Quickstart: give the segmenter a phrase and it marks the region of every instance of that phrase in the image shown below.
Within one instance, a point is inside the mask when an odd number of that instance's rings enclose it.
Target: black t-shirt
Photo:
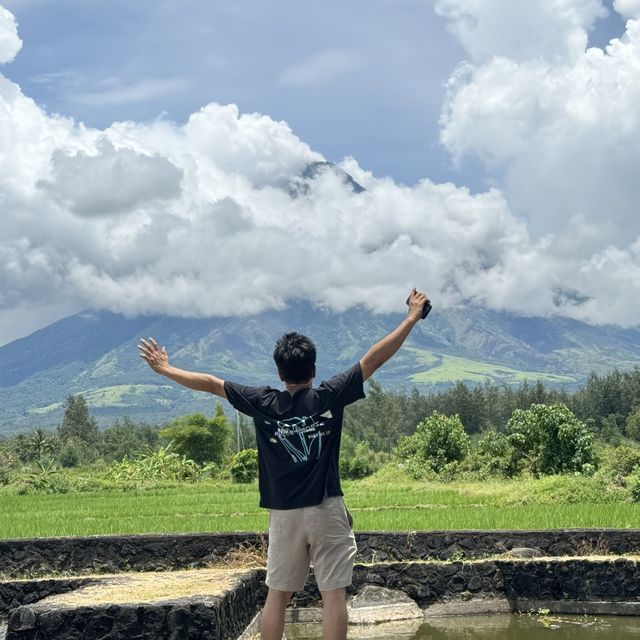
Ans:
[[[340,441],[344,407],[364,397],[362,372],[359,363],[348,370],[323,382],[316,388],[302,388],[294,394],[269,387],[250,387],[226,381],[224,387],[229,402],[241,412],[253,418],[256,429],[259,471],[260,507],[277,509],[289,509],[317,505],[326,497],[342,495],[338,470]]]

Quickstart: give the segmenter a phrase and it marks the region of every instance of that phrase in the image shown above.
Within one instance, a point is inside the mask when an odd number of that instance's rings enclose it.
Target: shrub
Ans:
[[[371,450],[370,445],[366,442],[361,442],[354,446],[352,451],[344,451],[340,458],[340,475],[347,479],[361,479],[372,475],[379,467],[375,452]]]
[[[179,481],[183,480],[196,482],[217,469],[216,465],[201,466],[192,460],[171,451],[171,445],[152,452],[140,454],[133,460],[126,458],[119,462],[113,463],[109,469],[108,478],[117,481],[158,481],[162,480]]]
[[[216,406],[216,412],[214,417],[210,419],[202,414],[192,414],[178,418],[171,425],[160,432],[162,437],[172,442],[175,452],[199,464],[210,462],[220,465],[223,461],[229,435],[229,425],[219,402]]]
[[[581,471],[584,465],[593,461],[592,437],[587,428],[566,406],[560,403],[550,405],[535,404],[528,410],[515,410],[507,424],[508,439],[513,448],[514,464],[525,464],[534,475],[544,475]]]
[[[444,469],[447,464],[462,461],[469,453],[469,439],[458,416],[445,416],[435,411],[418,425],[414,434],[402,438],[394,451],[396,458],[405,462],[405,467],[410,475],[414,477],[424,477],[430,471],[438,473]]]
[[[511,477],[517,474],[521,469],[521,465],[518,464],[514,448],[506,435],[493,431],[488,431],[479,442],[476,456],[481,466],[485,468],[489,474],[507,477]]]
[[[36,463],[35,468],[24,477],[18,488],[18,494],[24,494],[39,493],[50,494],[67,493],[70,488],[68,477],[50,460],[44,460]]]
[[[631,500],[635,503],[640,503],[640,471],[630,476],[628,480],[628,485],[630,493]]]
[[[246,449],[235,454],[230,468],[230,472],[233,482],[240,483],[248,484],[252,482],[257,478],[258,472],[258,454],[256,449]]]
[[[602,455],[602,469],[615,475],[618,474],[624,476],[631,474],[636,468],[640,468],[640,448],[635,448],[627,446],[619,446],[615,447],[608,447],[603,450]]]

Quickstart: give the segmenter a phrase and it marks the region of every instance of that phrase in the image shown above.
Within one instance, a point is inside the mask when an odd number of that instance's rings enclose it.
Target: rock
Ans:
[[[371,585],[367,585],[349,602],[349,624],[377,624],[385,622],[423,618],[422,609],[408,596],[402,592]]]
[[[384,605],[407,604],[416,604],[409,596],[407,596],[404,592],[385,588],[371,585],[366,585],[351,601],[352,608],[357,608]]]

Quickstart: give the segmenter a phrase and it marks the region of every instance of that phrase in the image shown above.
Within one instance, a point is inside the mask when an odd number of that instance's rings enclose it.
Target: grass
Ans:
[[[412,351],[421,365],[427,367],[424,371],[414,374],[411,378],[412,382],[419,383],[433,383],[465,381],[469,381],[481,383],[488,379],[509,384],[539,380],[553,384],[568,383],[576,383],[571,377],[532,371],[524,371],[494,364],[471,360],[460,357],[445,355],[437,355],[427,351],[413,348]]]
[[[346,502],[354,516],[356,530],[394,530],[399,531],[471,529],[546,529],[587,527],[618,528],[636,528],[640,522],[640,505],[622,502],[602,503],[595,500],[572,503],[569,498],[551,500],[548,491],[549,479],[534,480],[440,483],[415,482],[393,469],[364,480],[343,483]],[[107,491],[50,495],[0,495],[0,538],[67,536],[104,534],[235,531],[264,531],[267,527],[267,511],[259,508],[257,486],[213,482],[144,491]]]

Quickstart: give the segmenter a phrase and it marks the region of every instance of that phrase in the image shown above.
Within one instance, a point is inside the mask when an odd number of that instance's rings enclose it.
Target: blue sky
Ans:
[[[411,285],[423,285],[441,308],[470,303],[527,315],[563,315],[590,322],[635,325],[640,312],[640,184],[635,176],[640,159],[640,0],[359,0],[323,3],[82,0],[0,0],[0,201],[5,212],[0,247],[0,345],[65,315],[90,306],[120,312],[208,316],[283,307],[292,297],[339,309],[359,304],[379,313],[396,309]],[[290,195],[308,163],[322,160],[336,162],[366,188],[356,196],[335,172],[319,173],[296,199]]]

